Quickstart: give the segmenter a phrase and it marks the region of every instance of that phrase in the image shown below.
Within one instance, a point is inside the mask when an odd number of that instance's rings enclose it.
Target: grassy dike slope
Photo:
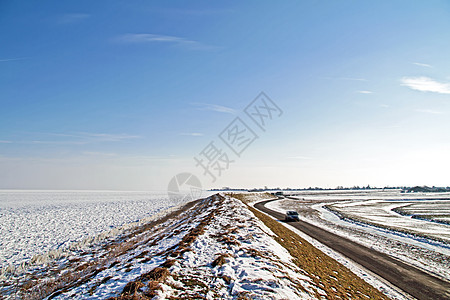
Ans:
[[[241,194],[233,194],[232,196],[247,204],[248,209],[276,234],[275,240],[288,251],[294,259],[294,263],[309,274],[316,284],[326,291],[327,295],[327,299],[389,299],[379,291],[354,274],[347,268],[333,259],[329,257],[293,232],[272,218],[254,208],[248,204],[253,195]],[[266,198],[273,198],[269,194]]]

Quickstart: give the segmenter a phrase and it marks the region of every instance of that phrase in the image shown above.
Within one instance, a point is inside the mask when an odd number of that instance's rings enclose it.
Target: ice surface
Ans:
[[[80,242],[87,238],[123,225],[149,217],[178,204],[173,201],[169,200],[165,192],[129,192],[107,191],[47,191],[1,190],[0,195],[0,259],[1,267],[0,271],[4,271],[7,266],[17,266],[40,254],[65,248],[76,242]]]

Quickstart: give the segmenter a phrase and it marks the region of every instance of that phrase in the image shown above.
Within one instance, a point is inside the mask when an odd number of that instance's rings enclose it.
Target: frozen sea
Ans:
[[[51,250],[57,250],[66,248],[76,242],[82,242],[88,238],[127,224],[145,219],[181,203],[169,200],[166,192],[93,191],[43,191],[21,190],[0,190],[0,259],[1,267],[0,271],[11,265],[17,266],[31,259],[36,255],[45,253]]]

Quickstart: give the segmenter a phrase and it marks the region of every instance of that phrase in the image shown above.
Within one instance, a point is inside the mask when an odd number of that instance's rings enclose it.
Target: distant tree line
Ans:
[[[303,190],[309,191],[332,190],[388,190],[400,190],[404,193],[419,192],[450,192],[450,187],[439,187],[431,186],[433,187],[423,186],[416,186],[412,187],[404,186],[397,186],[393,187],[389,186],[381,187],[369,186],[371,185],[364,186],[360,186],[356,185],[351,187],[338,186],[335,188],[307,187],[309,188],[289,188],[291,187],[283,188],[278,187],[272,188],[267,187],[261,188],[254,188],[250,189],[244,188],[236,188],[226,187],[220,188],[210,189],[210,191],[237,191],[260,192],[288,191],[294,190],[296,191]]]

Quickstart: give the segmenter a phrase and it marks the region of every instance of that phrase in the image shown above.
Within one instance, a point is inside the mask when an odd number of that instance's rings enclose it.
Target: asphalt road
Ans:
[[[385,254],[361,245],[311,224],[303,221],[287,223],[298,229],[327,246],[340,253],[374,273],[383,278],[400,289],[418,299],[431,300],[446,299],[450,299],[450,282],[444,281]],[[254,204],[256,208],[280,220],[284,220],[284,214],[272,210],[265,207],[266,203],[277,200],[268,200]]]

